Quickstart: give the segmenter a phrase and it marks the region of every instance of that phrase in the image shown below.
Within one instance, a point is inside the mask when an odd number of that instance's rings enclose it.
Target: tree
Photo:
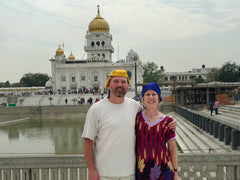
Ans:
[[[20,100],[19,98],[19,100],[21,106],[24,100],[22,97]]]
[[[74,106],[77,101],[76,97],[75,99],[74,97],[72,100],[74,104]]]
[[[161,80],[163,79],[164,73],[164,69],[159,69],[157,64],[153,62],[148,62],[143,65],[144,72],[143,79],[144,83],[157,82],[157,83]]]
[[[35,73],[36,74],[30,73],[26,73],[28,74],[24,74],[24,76],[20,79],[20,83],[25,87],[40,86],[45,86],[45,83],[49,80],[49,76],[47,74]]]
[[[12,83],[11,86],[14,87],[22,87],[23,85],[19,82],[15,82],[17,83]]]
[[[11,87],[11,85],[9,81],[4,82],[6,83],[2,82],[0,82],[0,87],[4,87],[2,88],[7,87]]]
[[[51,97],[48,98],[49,100],[51,106],[51,101],[54,99]]]
[[[213,71],[209,73],[208,74],[206,80],[208,82],[217,81],[221,81],[219,79],[219,75],[220,69],[213,69]]]
[[[228,61],[229,62],[224,63],[220,69],[216,69],[208,74],[207,78],[207,82],[215,81],[226,82],[240,82],[240,65],[238,65],[234,62]]]
[[[193,80],[197,83],[203,83],[204,81],[205,80],[201,77],[198,77]]]
[[[240,65],[238,65],[234,62],[229,61],[225,63],[222,67],[219,72],[219,77],[220,81],[227,82],[236,82],[240,81]]]

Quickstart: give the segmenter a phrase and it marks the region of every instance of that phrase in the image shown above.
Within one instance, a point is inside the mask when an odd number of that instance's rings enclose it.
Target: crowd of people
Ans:
[[[98,97],[96,97],[95,100],[91,97],[88,97],[87,99],[87,103],[85,102],[85,98],[83,97],[79,97],[78,99],[74,98],[73,97],[72,101],[77,101],[78,103],[78,105],[86,105],[84,104],[90,105],[99,101],[101,99]],[[66,106],[68,103],[68,98],[66,98],[64,99]]]
[[[104,92],[103,92],[97,88],[88,88],[85,87],[81,88],[73,88],[69,90],[66,91],[62,90],[59,89],[58,92],[58,94],[80,94],[82,95],[87,94],[98,95],[102,95],[103,97]],[[54,91],[50,89],[51,90],[47,90],[43,93],[48,94],[55,94],[55,92]]]

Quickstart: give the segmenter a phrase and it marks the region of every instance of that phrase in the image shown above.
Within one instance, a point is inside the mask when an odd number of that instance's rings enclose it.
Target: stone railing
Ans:
[[[84,157],[83,155],[41,155],[35,156],[16,156],[0,157],[0,180],[87,180],[87,169]]]
[[[83,155],[39,155],[37,156],[34,155],[30,156],[10,156],[0,157],[0,180],[87,180],[87,169],[85,161]],[[210,154],[212,155],[204,154],[179,154],[178,158],[179,168],[178,166],[179,175],[181,180],[198,179],[217,180],[235,180],[240,179],[240,153],[236,154]]]
[[[178,155],[178,160],[179,168],[178,166],[179,176],[181,180],[194,180],[198,179],[204,180],[202,179],[213,180],[236,180],[240,179],[240,153],[236,153],[238,154],[209,154],[211,155],[203,154],[182,154]]]
[[[210,118],[206,115],[196,111],[182,107],[178,106],[176,109],[176,112],[187,120],[201,129],[214,136],[214,138],[218,138],[220,142],[221,141],[225,141],[225,145],[231,145],[232,149],[236,150],[240,148],[240,127],[236,122],[232,122],[228,120],[223,120],[219,118]]]

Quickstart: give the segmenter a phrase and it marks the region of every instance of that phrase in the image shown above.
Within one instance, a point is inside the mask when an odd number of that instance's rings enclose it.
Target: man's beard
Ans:
[[[124,88],[118,87],[114,89],[113,92],[116,97],[124,97],[127,91],[128,90],[124,90]]]

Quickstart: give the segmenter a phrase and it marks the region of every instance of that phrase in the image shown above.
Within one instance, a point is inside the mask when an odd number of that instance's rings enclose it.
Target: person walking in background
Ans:
[[[68,100],[69,99],[65,98],[65,104],[67,105]]]
[[[213,100],[212,102],[211,100],[209,104],[210,110],[211,114],[210,112],[211,116],[212,116],[214,105]]]
[[[216,116],[218,114],[219,102],[216,100],[214,104],[215,112]]]
[[[171,180],[178,180],[178,174],[177,169],[178,165],[177,156],[177,149],[175,141],[175,132],[171,130],[168,126],[172,119],[158,111],[161,100],[161,92],[159,86],[154,82],[148,84],[143,87],[142,94],[142,100],[145,106],[145,110],[137,114],[136,121],[135,132],[136,130],[136,151],[137,165],[136,180],[156,180],[160,179]]]
[[[109,96],[92,105],[88,111],[82,136],[84,139],[84,152],[88,170],[88,180],[135,180],[135,167],[136,163],[135,148],[135,121],[137,113],[142,110],[141,104],[131,98],[125,97],[130,83],[126,70],[114,70],[110,75],[106,83],[106,87],[109,91]],[[172,122],[173,129],[176,129],[176,121]]]

